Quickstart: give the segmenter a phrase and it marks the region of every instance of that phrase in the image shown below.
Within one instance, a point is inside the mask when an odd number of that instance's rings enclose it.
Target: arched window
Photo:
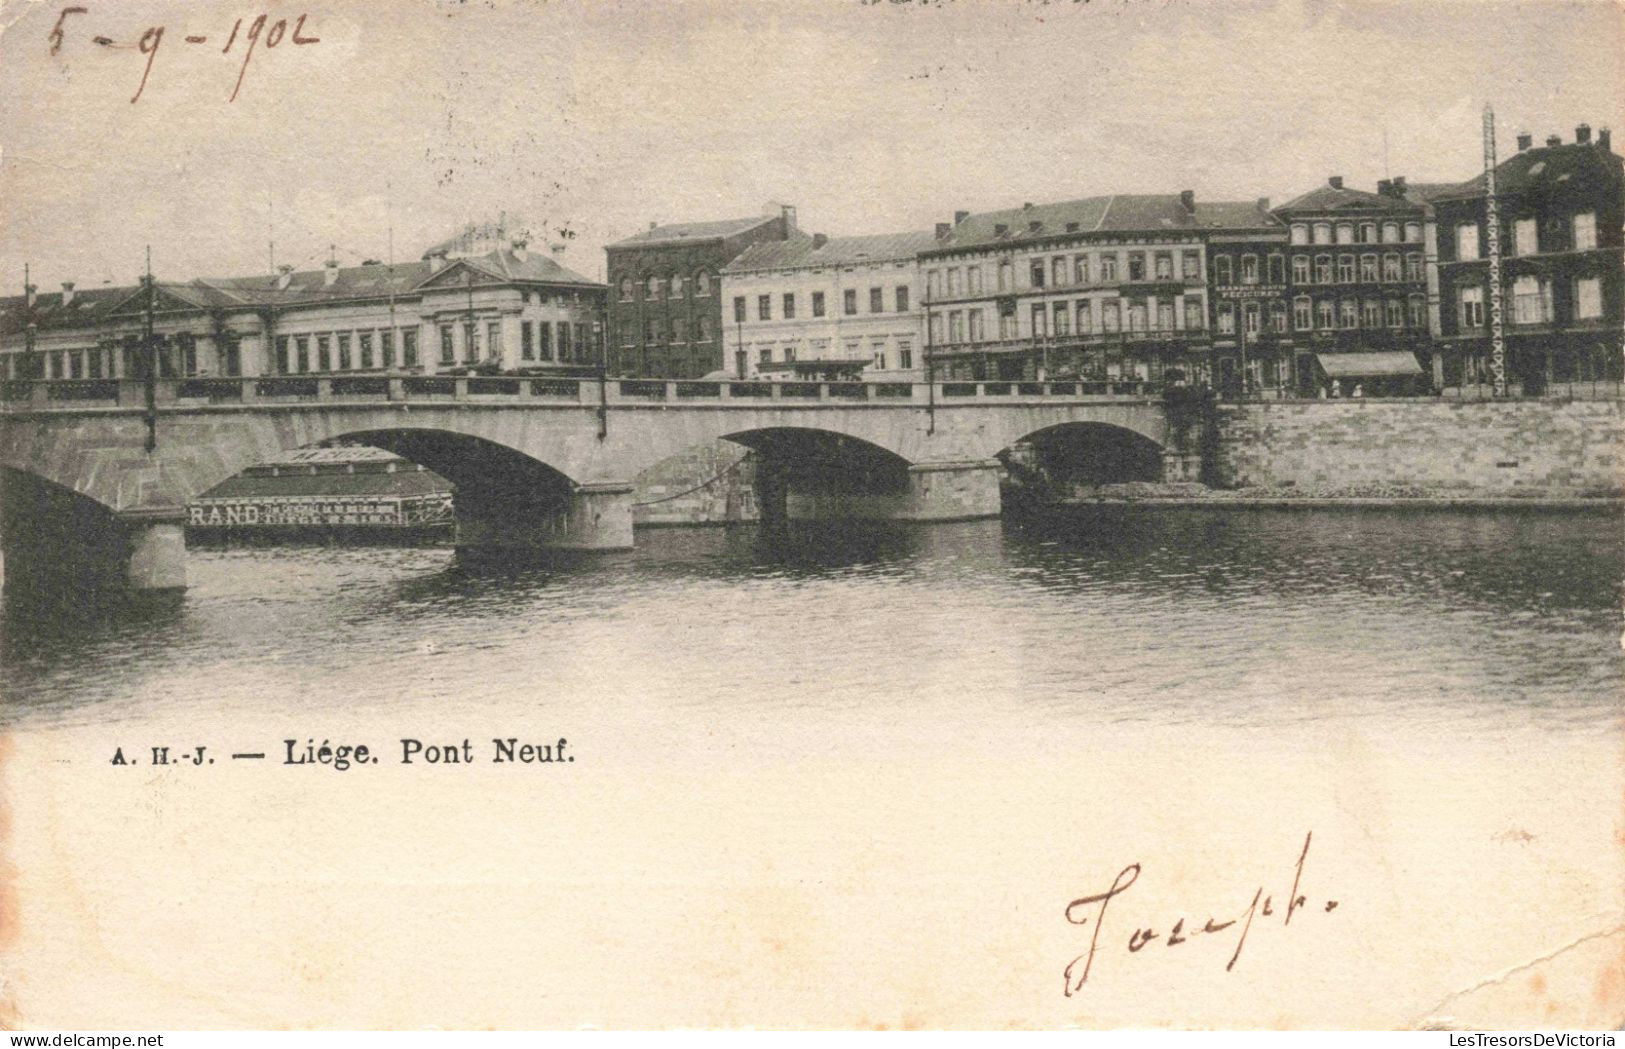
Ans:
[[[701,270],[696,273],[694,281],[695,295],[698,297],[709,296],[711,289],[711,278],[709,272],[705,270]]]
[[[1398,242],[1400,239],[1400,227],[1397,223],[1391,222],[1387,222],[1383,224],[1383,241],[1389,243]]]
[[[1395,298],[1386,300],[1385,306],[1387,326],[1391,328],[1404,328],[1404,304],[1403,300]]]
[[[1352,223],[1342,222],[1337,225],[1337,243],[1342,244],[1349,244],[1354,242],[1354,228]]]
[[[674,273],[670,278],[669,284],[670,290],[670,296],[674,298],[680,298],[684,296],[686,280],[682,275]]]
[[[1314,242],[1318,244],[1327,244],[1332,243],[1332,224],[1323,222],[1314,224]]]
[[[1291,243],[1295,245],[1305,245],[1310,243],[1310,236],[1309,225],[1302,223],[1296,223],[1291,226]]]
[[[1335,305],[1332,299],[1327,298],[1318,300],[1316,304],[1316,312],[1317,328],[1324,330],[1329,330],[1335,327]]]
[[[647,278],[647,297],[654,300],[660,296],[660,277],[652,275]]]
[[[1339,327],[1346,329],[1353,329],[1358,327],[1358,307],[1355,299],[1343,299],[1340,304]]]
[[[629,277],[623,277],[620,283],[620,297],[622,301],[631,301],[634,297],[634,281]]]
[[[1312,304],[1310,297],[1306,295],[1295,297],[1293,304],[1293,313],[1294,325],[1297,330],[1309,330],[1313,327]]]
[[[1405,240],[1409,242],[1418,242],[1422,240],[1422,229],[1420,223],[1412,222],[1408,222],[1405,226]]]
[[[1221,285],[1228,285],[1232,283],[1232,261],[1229,256],[1221,255],[1216,257],[1214,261],[1215,269],[1215,283]]]
[[[1329,284],[1333,282],[1332,271],[1332,261],[1330,255],[1317,255],[1315,261],[1315,279],[1318,284]]]

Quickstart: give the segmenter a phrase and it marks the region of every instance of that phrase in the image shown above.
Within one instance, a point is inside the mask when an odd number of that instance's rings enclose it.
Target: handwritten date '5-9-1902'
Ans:
[[[251,18],[239,18],[235,20],[221,50],[222,54],[240,53],[241,61],[228,103],[234,102],[241,91],[245,75],[257,49],[272,50],[286,42],[292,45],[305,46],[321,43],[320,38],[309,33],[306,27],[307,14],[302,13],[292,18],[272,19],[263,13]],[[167,26],[148,26],[134,42],[120,42],[104,35],[89,35],[90,42],[102,48],[117,50],[135,50],[146,57],[139,84],[130,100],[132,104],[141,98],[165,38]],[[90,8],[83,6],[66,6],[61,11],[48,37],[52,56],[59,55],[70,36],[69,32],[78,16],[91,15]],[[193,46],[210,45],[211,37],[204,34],[189,34],[182,37],[185,44]]]

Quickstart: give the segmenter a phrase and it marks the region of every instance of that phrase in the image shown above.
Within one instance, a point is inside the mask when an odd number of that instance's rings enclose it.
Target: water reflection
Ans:
[[[552,703],[580,694],[646,704],[650,715],[682,709],[728,718],[847,717],[855,709],[948,718],[1277,722],[1366,716],[1494,727],[1509,717],[1604,731],[1618,717],[1623,671],[1618,635],[1625,562],[1617,517],[1381,511],[1158,511],[1084,509],[1032,520],[921,526],[796,526],[780,537],[749,528],[642,530],[634,552],[519,563],[462,558],[445,548],[300,547],[193,551],[192,588],[182,599],[153,603],[8,593],[0,619],[0,720],[41,723],[135,718],[193,707],[241,711],[340,703],[389,710],[534,703],[540,681]]]

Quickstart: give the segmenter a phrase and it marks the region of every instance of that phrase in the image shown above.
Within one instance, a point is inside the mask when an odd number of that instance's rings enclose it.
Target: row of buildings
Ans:
[[[969,380],[1186,381],[1274,396],[1314,396],[1333,386],[1416,393],[1487,381],[1490,315],[1484,175],[1456,184],[1413,184],[1397,177],[1364,191],[1337,177],[1275,208],[1267,200],[1208,202],[1193,192],[1103,196],[956,215],[928,231],[843,237],[804,233],[787,205],[747,218],[654,226],[607,247],[606,284],[582,277],[502,227],[470,229],[405,266],[379,264],[127,288],[28,295],[0,301],[0,351],[6,378],[93,378],[136,375],[149,296],[163,375],[286,375],[487,370],[695,379],[709,376]],[[1497,166],[1508,376],[1525,393],[1559,382],[1620,379],[1625,309],[1625,176],[1608,134],[1581,125],[1570,142],[1519,136],[1516,153]]]

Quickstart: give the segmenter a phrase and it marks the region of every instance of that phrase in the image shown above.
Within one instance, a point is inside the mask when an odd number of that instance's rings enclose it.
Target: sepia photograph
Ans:
[[[1625,1020],[1625,171],[1625,4],[1583,0],[0,0],[0,1027],[9,1032],[194,1032],[704,1030],[1435,1031],[1441,1045],[1484,1031],[1597,1032],[1563,1044],[1610,1045]]]

